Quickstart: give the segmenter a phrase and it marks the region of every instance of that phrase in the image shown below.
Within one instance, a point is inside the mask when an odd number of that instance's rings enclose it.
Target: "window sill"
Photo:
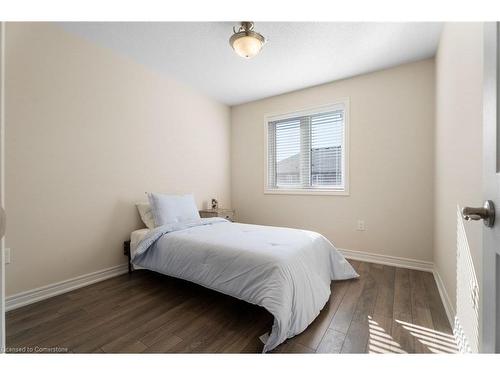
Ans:
[[[349,196],[349,190],[337,190],[307,189],[268,189],[264,189],[264,194],[268,194],[272,195],[276,194],[281,195],[324,195],[322,196],[330,195],[345,196]]]

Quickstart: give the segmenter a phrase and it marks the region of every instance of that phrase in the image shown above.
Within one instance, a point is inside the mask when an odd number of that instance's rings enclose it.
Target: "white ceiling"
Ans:
[[[435,55],[442,27],[442,23],[367,23],[255,22],[255,30],[263,34],[269,41],[260,54],[251,60],[242,59],[233,52],[228,41],[237,22],[160,22],[118,22],[88,22],[84,23],[61,23],[64,29],[129,57],[153,69],[174,77],[224,103],[234,105],[361,74],[431,57]]]

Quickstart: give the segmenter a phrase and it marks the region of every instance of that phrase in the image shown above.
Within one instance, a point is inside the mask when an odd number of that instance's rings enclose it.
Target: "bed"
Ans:
[[[264,343],[263,352],[268,352],[286,340],[304,331],[318,315],[329,299],[331,281],[353,278],[359,276],[346,260],[326,238],[316,232],[287,228],[234,223],[221,218],[200,218],[183,222],[171,223],[148,229],[133,232],[131,237],[130,256],[134,268],[143,268],[196,283],[206,287],[265,308],[275,317],[272,328]]]

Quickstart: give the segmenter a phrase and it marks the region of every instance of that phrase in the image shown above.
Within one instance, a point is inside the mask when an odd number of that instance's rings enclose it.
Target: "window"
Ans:
[[[267,159],[266,184],[265,189],[267,193],[296,193],[300,194],[309,193],[348,194],[347,153],[347,125],[348,101],[344,100],[336,104],[315,109],[266,118],[266,127]]]

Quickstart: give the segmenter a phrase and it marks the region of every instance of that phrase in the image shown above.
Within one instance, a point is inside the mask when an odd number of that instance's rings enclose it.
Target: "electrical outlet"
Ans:
[[[366,229],[364,220],[357,220],[357,231],[365,231]]]
[[[5,248],[4,251],[5,264],[10,264],[11,262],[11,249],[9,248]]]

